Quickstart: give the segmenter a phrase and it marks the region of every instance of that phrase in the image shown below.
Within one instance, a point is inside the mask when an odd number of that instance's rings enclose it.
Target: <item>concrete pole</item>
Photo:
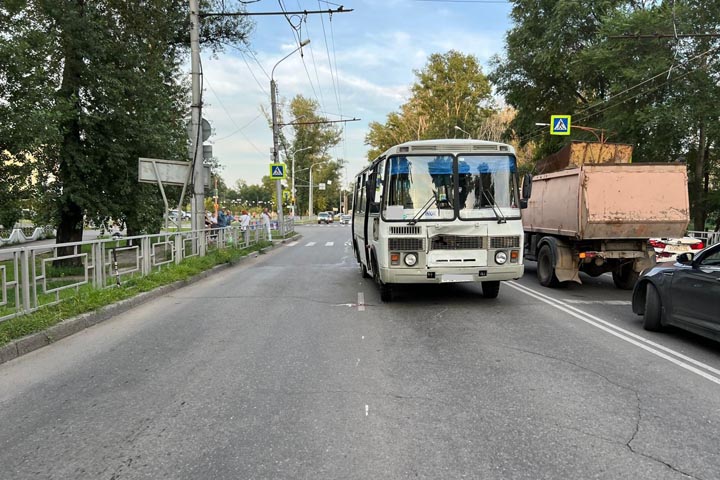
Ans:
[[[272,120],[273,142],[272,163],[278,163],[279,145],[279,128],[277,120],[276,84],[274,80],[271,77],[271,104]],[[277,214],[278,212],[278,227],[281,238],[284,237],[283,224],[282,189],[281,180],[276,180]]]
[[[295,194],[296,196],[295,189],[295,152],[293,152],[292,162],[292,166],[291,170],[292,174],[291,195],[291,201],[292,213],[293,219],[295,216]]]
[[[309,217],[311,218],[313,215],[313,187],[312,168],[317,164],[312,164],[310,168],[309,181]]]
[[[194,232],[204,228],[205,209],[204,204],[204,185],[203,152],[201,130],[201,85],[199,36],[200,22],[198,0],[189,0],[191,27],[190,35],[191,39],[191,70],[192,98],[191,111],[192,131],[191,146],[193,153],[193,186],[191,228]]]

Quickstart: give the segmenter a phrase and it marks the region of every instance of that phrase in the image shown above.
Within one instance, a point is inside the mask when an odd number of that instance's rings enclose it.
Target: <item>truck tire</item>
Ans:
[[[550,246],[546,244],[539,249],[537,264],[537,276],[541,285],[546,287],[553,288],[559,287],[560,283],[555,273],[554,263]]]
[[[615,286],[619,289],[628,290],[632,290],[639,277],[639,272],[634,271],[632,262],[622,265],[613,271],[612,275]]]
[[[483,297],[492,299],[497,298],[499,291],[500,285],[500,281],[487,281],[482,283],[482,289]]]
[[[663,327],[661,318],[662,306],[659,294],[655,286],[648,282],[646,288],[645,307],[643,321],[643,328],[649,331],[661,331]]]

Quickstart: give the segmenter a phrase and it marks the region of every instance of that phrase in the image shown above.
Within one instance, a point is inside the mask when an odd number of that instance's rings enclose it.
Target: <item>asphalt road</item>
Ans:
[[[165,478],[180,479],[459,479],[714,479],[720,477],[720,345],[676,330],[661,334],[646,333],[629,307],[630,292],[616,290],[606,276],[560,290],[540,288],[531,262],[523,279],[503,284],[498,299],[483,299],[479,285],[453,285],[403,288],[393,303],[383,304],[372,281],[361,278],[349,245],[349,226],[301,226],[302,240],[166,296],[50,346],[0,366],[0,478],[107,479]]]

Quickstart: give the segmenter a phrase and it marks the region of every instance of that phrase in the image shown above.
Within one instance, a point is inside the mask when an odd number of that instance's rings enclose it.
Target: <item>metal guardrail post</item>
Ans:
[[[92,264],[94,269],[93,276],[93,286],[96,288],[104,288],[105,264],[103,243],[98,241],[92,244]]]
[[[174,236],[175,264],[180,264],[182,260],[183,255],[182,251],[183,243],[183,239],[182,234],[178,232]]]
[[[20,252],[20,265],[19,284],[21,285],[22,293],[22,308],[25,312],[30,310],[30,301],[31,297],[30,286],[30,279],[28,255],[28,251],[23,248]]]
[[[145,276],[151,273],[152,265],[152,245],[151,238],[146,236],[141,239],[142,267],[142,275]]]
[[[194,242],[198,245],[198,254],[201,258],[206,255],[207,247],[207,237],[210,231],[206,230],[199,230],[201,231],[196,231],[191,234],[197,237],[198,242]]]

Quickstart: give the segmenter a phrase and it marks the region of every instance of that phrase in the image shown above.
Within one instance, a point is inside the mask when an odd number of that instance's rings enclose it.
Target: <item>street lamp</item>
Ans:
[[[292,200],[291,204],[292,212],[292,216],[295,217],[295,199],[296,195],[295,188],[295,154],[299,152],[309,150],[313,148],[309,146],[292,152],[292,163],[291,172],[292,176],[291,195]]]
[[[277,119],[276,84],[274,80],[274,71],[280,63],[299,50],[310,43],[310,39],[306,39],[296,48],[276,63],[271,72],[271,102],[272,120],[273,142],[273,150],[272,154],[273,158],[273,163],[277,163],[278,159],[279,127]],[[280,235],[284,237],[282,202],[282,188],[280,180],[276,180],[276,193],[278,201],[278,224]]]
[[[311,165],[309,171],[310,169],[309,182],[309,217],[312,217],[313,213],[313,188],[312,169],[314,166],[322,163],[324,162],[316,162]]]
[[[472,138],[471,137],[471,134],[460,127],[456,125],[454,127],[455,130],[458,130],[468,135],[468,139]]]

